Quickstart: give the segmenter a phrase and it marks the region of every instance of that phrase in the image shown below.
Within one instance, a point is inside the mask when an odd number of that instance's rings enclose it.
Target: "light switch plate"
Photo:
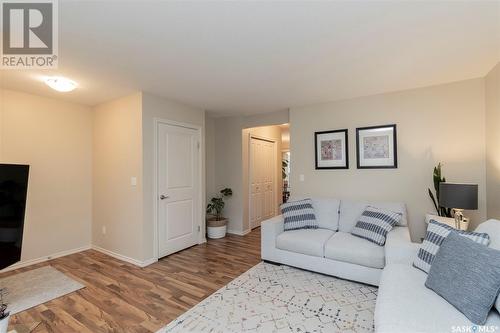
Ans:
[[[299,179],[302,183],[305,179],[305,178],[304,174],[300,174],[299,177]]]
[[[137,184],[137,178],[135,177],[131,177],[131,186],[136,186]]]

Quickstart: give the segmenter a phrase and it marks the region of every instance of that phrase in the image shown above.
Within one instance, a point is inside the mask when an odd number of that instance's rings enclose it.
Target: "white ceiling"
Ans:
[[[440,1],[342,2],[280,2],[241,2],[91,1],[69,1],[59,0],[60,25],[59,30],[59,69],[55,71],[1,71],[0,83],[3,87],[62,98],[83,104],[94,105],[138,90],[142,90],[220,114],[248,114],[274,111],[296,106],[431,85],[484,76],[500,59],[500,2],[465,1],[461,2]],[[66,76],[78,82],[80,86],[76,91],[64,94],[53,92],[40,81],[40,76],[54,74]]]

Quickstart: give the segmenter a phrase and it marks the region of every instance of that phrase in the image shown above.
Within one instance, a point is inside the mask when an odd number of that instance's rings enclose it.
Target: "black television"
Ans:
[[[25,212],[28,185],[29,165],[4,164],[0,164],[0,270],[17,262],[21,259],[21,253]]]

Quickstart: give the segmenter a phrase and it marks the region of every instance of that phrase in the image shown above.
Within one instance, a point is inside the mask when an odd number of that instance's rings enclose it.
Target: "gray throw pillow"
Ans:
[[[456,232],[452,231],[443,242],[433,261],[425,283],[426,287],[434,291],[461,312],[473,323],[477,325],[484,325],[500,290],[500,251],[492,249],[461,236]]]

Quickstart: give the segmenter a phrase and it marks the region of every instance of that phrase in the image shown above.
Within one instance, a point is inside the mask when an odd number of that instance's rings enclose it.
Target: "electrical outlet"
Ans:
[[[105,235],[106,233],[106,226],[102,226],[102,234]]]

